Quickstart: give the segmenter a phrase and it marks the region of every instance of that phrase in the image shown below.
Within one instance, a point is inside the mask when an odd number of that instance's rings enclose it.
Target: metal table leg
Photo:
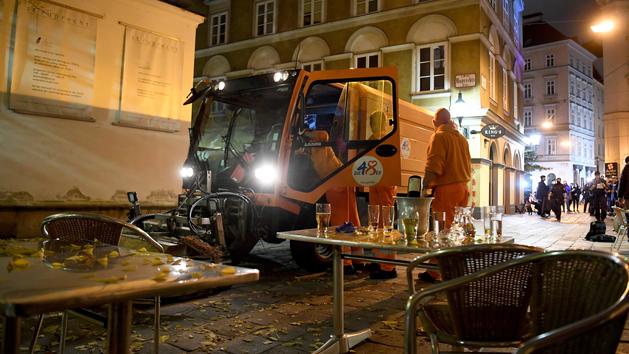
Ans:
[[[358,332],[348,333],[344,333],[344,282],[343,263],[341,250],[341,246],[334,246],[333,252],[333,317],[334,333],[326,343],[314,352],[316,354],[328,354],[347,353],[350,349],[371,336],[372,332],[369,328]]]
[[[3,341],[0,346],[3,353],[9,354],[18,353],[18,351],[20,340],[20,317],[4,317],[3,337]]]
[[[130,343],[129,336],[131,328],[132,312],[132,306],[131,301],[123,301],[125,302],[115,303],[110,305],[108,327],[108,347],[107,352],[111,354],[118,353],[129,353],[129,345]]]

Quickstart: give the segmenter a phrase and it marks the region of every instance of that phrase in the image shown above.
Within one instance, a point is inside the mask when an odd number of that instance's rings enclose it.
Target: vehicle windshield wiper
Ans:
[[[235,125],[235,117],[240,114],[243,108],[239,107],[233,111],[229,124],[227,132],[223,139],[225,143],[224,158],[223,164],[226,168],[230,150],[234,154],[237,159],[242,162],[242,157],[240,153],[235,149],[231,143],[231,138],[233,133],[233,129]]]

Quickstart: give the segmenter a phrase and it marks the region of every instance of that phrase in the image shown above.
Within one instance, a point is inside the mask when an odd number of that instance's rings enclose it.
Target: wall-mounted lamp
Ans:
[[[451,106],[451,115],[457,118],[458,122],[458,126],[460,131],[467,139],[470,135],[467,133],[467,129],[462,126],[462,121],[465,114],[466,104],[462,96],[462,92],[459,91],[457,99]]]

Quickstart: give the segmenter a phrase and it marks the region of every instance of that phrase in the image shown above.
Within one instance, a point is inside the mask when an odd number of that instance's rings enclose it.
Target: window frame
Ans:
[[[360,14],[358,10],[359,2],[361,0],[353,0],[353,4],[352,8],[353,16],[358,16],[367,15],[372,13],[379,12],[381,9],[381,1],[379,0],[364,0],[365,9],[365,12],[361,13]],[[370,1],[375,1],[377,9],[376,10],[371,12],[369,10],[369,5]]]
[[[545,96],[557,96],[556,83],[555,79],[547,79],[545,80],[544,81],[544,90]]]
[[[532,83],[530,82],[526,82],[524,83],[523,84],[524,88],[524,92],[523,93],[524,99],[532,99],[533,97],[533,92]]]
[[[533,125],[533,110],[531,107],[528,107],[524,108],[523,117],[524,115],[524,126],[527,127],[532,127]]]
[[[322,60],[318,60],[316,61],[312,61],[304,63],[301,63],[300,68],[306,70],[310,72],[314,72],[311,70],[308,70],[304,67],[308,66],[311,66],[319,64],[321,67],[321,69],[319,70],[315,70],[314,71],[319,71],[325,70],[324,61]]]
[[[449,79],[449,47],[447,41],[439,42],[416,46],[415,52],[416,58],[415,62],[416,72],[415,81],[416,79],[415,91],[419,93],[440,92],[449,90],[450,86]],[[443,88],[435,89],[435,76],[434,71],[435,67],[434,50],[438,47],[443,47],[444,59],[443,57],[444,67],[444,71],[443,75],[444,79],[444,83]],[[430,85],[429,90],[421,90],[421,67],[421,50],[429,47],[430,53],[430,72],[428,77],[430,78]]]
[[[209,36],[209,43],[211,47],[222,45],[228,43],[229,15],[229,11],[223,11],[214,13],[209,16],[209,27],[210,31]],[[220,43],[213,43],[214,29],[213,21],[215,17],[220,17],[221,15],[225,15],[225,21],[224,26],[225,24],[224,42]],[[219,35],[217,38],[220,38],[220,30]],[[218,26],[220,29],[220,22]]]
[[[550,67],[554,67],[555,65],[555,57],[553,53],[549,54],[546,54],[545,57],[545,67],[549,68]]]
[[[532,67],[532,62],[531,58],[528,58],[524,59],[524,65],[523,69],[525,72],[530,71],[531,71]]]
[[[254,31],[254,37],[260,37],[275,34],[277,30],[276,25],[277,27],[277,4],[276,0],[259,0],[254,2],[255,11],[254,12],[255,20],[253,21]],[[259,10],[259,6],[262,4],[268,5],[269,3],[272,4],[273,15],[271,20],[272,22],[272,28],[271,32],[266,32],[268,22],[264,22],[264,33],[258,35],[258,29],[259,25],[258,20],[260,15]],[[267,6],[267,12],[264,17],[267,18],[268,8]]]
[[[509,103],[509,90],[508,81],[509,79],[508,74],[506,68],[502,67],[502,81],[503,79],[502,88],[502,92],[503,98],[502,96],[503,111],[508,112],[506,113],[510,112]]]
[[[509,25],[510,17],[510,8],[511,8],[510,4],[510,0],[503,0],[503,6],[502,13],[503,11],[502,17],[503,15],[502,21],[504,26],[508,29]]]
[[[556,121],[557,110],[557,106],[554,104],[550,104],[552,105],[544,105],[544,116],[545,120],[549,121],[554,124]],[[551,109],[553,113],[554,114],[550,115],[548,114]]]
[[[299,5],[300,27],[308,27],[313,26],[319,24],[325,23],[326,0],[300,0]],[[316,23],[312,22],[307,25],[304,23],[305,15],[305,3],[310,1],[311,5],[311,10],[312,18],[314,18],[314,14],[315,2],[320,1],[321,13],[320,17],[320,22]]]
[[[547,156],[552,156],[557,155],[557,137],[555,136],[547,136],[545,139],[545,148],[544,152],[545,152]]]
[[[353,68],[359,68],[358,63],[358,59],[363,57],[367,58],[366,62],[368,65],[369,61],[369,57],[376,55],[378,58],[378,66],[375,67],[381,67],[382,63],[382,53],[379,51],[375,52],[371,52],[356,54],[354,54],[353,59]],[[364,67],[359,67],[362,68],[373,68],[370,66],[366,66]]]
[[[492,51],[491,49],[488,50],[489,56],[489,97],[492,101],[496,102],[496,61],[495,55]]]

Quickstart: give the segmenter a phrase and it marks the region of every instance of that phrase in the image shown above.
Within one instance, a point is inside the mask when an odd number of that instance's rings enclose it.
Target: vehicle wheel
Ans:
[[[333,256],[333,250],[332,246],[316,244],[313,243],[296,241],[291,240],[290,242],[291,254],[296,263],[301,267],[311,272],[320,272],[326,270],[331,265]]]

